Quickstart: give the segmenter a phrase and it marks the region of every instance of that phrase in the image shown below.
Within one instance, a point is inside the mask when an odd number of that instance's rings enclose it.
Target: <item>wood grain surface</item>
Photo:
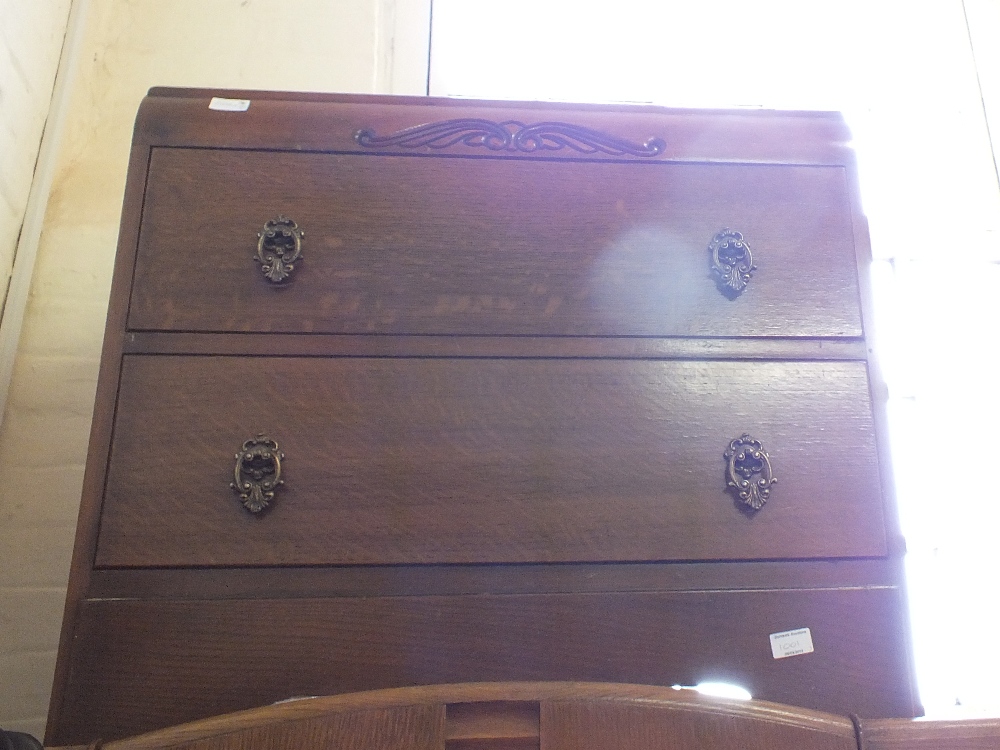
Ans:
[[[103,744],[107,750],[163,750],[180,747],[202,750],[237,750],[265,746],[278,750],[322,747],[445,750],[476,747],[503,750],[510,748],[593,747],[603,750],[658,750],[668,747],[756,750],[856,750],[854,726],[844,717],[761,701],[737,701],[706,697],[691,690],[638,685],[566,682],[457,684],[382,690],[297,700],[202,720]]]
[[[861,336],[860,305],[846,178],[842,167],[704,164],[567,162],[171,149],[153,149],[128,328],[162,330],[428,334],[787,336]],[[254,260],[258,230],[281,213],[291,217],[306,233],[303,257],[286,289],[267,284]],[[724,227],[740,231],[751,246],[757,268],[748,288],[734,301],[719,293],[710,270],[709,242]]]
[[[709,748],[716,750],[852,750],[855,746],[854,738],[844,725],[826,728],[822,731],[794,727],[781,723],[740,721],[734,717],[701,714],[694,711],[667,713],[660,706],[578,700],[545,702],[542,711],[546,750],[609,750],[614,747],[623,750],[661,750],[665,748]]]
[[[98,566],[553,562],[858,557],[887,553],[865,366],[848,362],[728,362],[481,359],[275,358],[128,356],[124,368],[97,557]],[[231,487],[235,451],[257,433],[267,433],[284,450],[283,485],[271,509],[256,517],[244,511]],[[767,506],[752,515],[727,491],[723,453],[731,440],[747,432],[763,442],[778,478]]]
[[[289,598],[312,597],[578,593],[707,590],[737,590],[884,587],[896,586],[900,576],[901,561],[891,558],[865,558],[861,559],[823,559],[788,562],[784,560],[711,562],[609,563],[467,564],[212,567],[106,568],[94,571],[86,598],[200,599],[213,598]]]
[[[655,107],[458,101],[425,98],[158,89],[143,102],[136,123],[79,524],[47,735],[49,745],[105,739],[297,695],[473,679],[591,679],[689,684],[712,678],[740,681],[760,697],[869,717],[916,716],[902,585],[903,544],[892,507],[882,386],[868,336],[868,240],[848,130],[838,113],[674,110]],[[534,695],[510,687],[453,692],[429,712],[402,710],[387,697],[337,703],[388,712],[305,726],[305,734],[262,727],[227,740],[227,750],[258,744],[348,746],[352,733],[402,748],[414,732],[447,750],[535,750],[534,726],[563,726],[575,748],[607,740],[589,725],[617,721],[592,707],[561,715],[538,702],[570,694],[553,687]],[[459,140],[443,146],[368,146],[353,137],[363,127],[383,136],[418,125],[460,119],[578,125],[636,143],[662,138],[663,151],[651,158],[556,149],[495,151]],[[285,484],[267,513],[251,517],[230,488],[238,446],[264,431],[281,445]],[[767,506],[750,515],[726,492],[724,449],[745,431],[764,442],[778,479]],[[304,256],[287,288],[269,286],[254,259],[258,231],[283,212],[305,229]],[[732,300],[720,293],[709,271],[708,242],[724,226],[744,233],[757,267],[745,292]],[[652,742],[710,742],[734,728],[742,750],[759,747],[727,717],[700,736],[637,712],[621,727],[630,750]],[[767,634],[811,627],[815,653],[774,661]],[[211,111],[211,95],[251,99],[246,113]],[[765,730],[762,742],[807,749]]]
[[[904,605],[899,590],[888,588],[826,590],[423,597],[354,597],[329,599],[194,601],[86,601],[80,609],[69,689],[73,699],[60,706],[59,732],[48,744],[86,743],[98,716],[103,738],[117,737],[300,695],[321,695],[384,687],[468,681],[557,679],[691,685],[712,680],[740,683],[758,698],[842,714],[857,713],[868,717],[912,715],[913,699],[907,686],[908,654],[895,629]],[[777,660],[772,657],[769,634],[803,627],[811,628],[815,652]]]
[[[863,719],[859,721],[860,750],[997,750],[1000,746],[1000,718],[983,718],[981,719],[918,721],[898,719]]]

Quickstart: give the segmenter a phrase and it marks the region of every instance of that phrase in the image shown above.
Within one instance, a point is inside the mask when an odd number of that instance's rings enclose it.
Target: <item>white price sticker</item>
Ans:
[[[770,634],[770,641],[773,658],[778,659],[810,653],[814,651],[810,628],[801,628],[793,630]]]
[[[217,97],[213,97],[210,102],[209,109],[221,111],[240,112],[247,111],[250,105],[250,100],[242,99],[234,99]]]

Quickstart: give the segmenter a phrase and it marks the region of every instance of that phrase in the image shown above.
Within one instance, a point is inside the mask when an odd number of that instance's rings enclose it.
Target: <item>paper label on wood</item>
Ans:
[[[810,628],[802,628],[793,630],[774,633],[769,636],[773,658],[778,659],[810,653],[814,651]]]
[[[250,100],[242,99],[234,99],[217,97],[213,97],[210,102],[209,109],[221,111],[242,112],[247,111],[250,105]]]

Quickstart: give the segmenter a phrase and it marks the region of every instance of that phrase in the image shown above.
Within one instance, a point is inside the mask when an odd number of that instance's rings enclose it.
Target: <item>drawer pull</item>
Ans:
[[[716,274],[718,287],[725,295],[733,299],[740,295],[748,283],[755,268],[751,252],[741,233],[726,228],[717,233],[713,238],[708,248],[712,258],[712,270]]]
[[[754,511],[759,510],[768,500],[771,486],[778,481],[773,476],[768,453],[764,450],[762,444],[748,434],[744,434],[739,438],[732,440],[723,455],[727,461],[727,483],[730,490],[734,491],[740,501]]]
[[[280,214],[276,219],[269,220],[258,234],[257,250],[255,260],[261,264],[261,270],[267,280],[273,284],[278,285],[286,283],[295,269],[295,262],[301,259],[301,245],[305,234],[295,222]]]
[[[284,454],[278,450],[278,443],[259,433],[257,437],[244,442],[239,453],[235,454],[234,482],[230,483],[231,488],[239,494],[243,505],[250,512],[256,514],[264,510],[274,498],[276,488],[284,483],[281,477],[281,464]]]

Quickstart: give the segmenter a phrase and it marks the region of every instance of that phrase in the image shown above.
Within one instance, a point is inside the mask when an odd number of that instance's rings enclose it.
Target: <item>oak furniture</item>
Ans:
[[[202,720],[120,740],[76,746],[76,750],[170,750],[174,748],[205,750],[307,750],[332,747],[378,750],[554,750],[561,747],[570,750],[661,750],[668,748],[687,750],[990,750],[1000,747],[1000,719],[929,721],[894,719],[863,720],[761,701],[744,701],[705,697],[690,689],[600,683],[484,683],[397,688],[327,697],[303,698]]]
[[[859,750],[995,750],[1000,747],[1000,718],[937,720],[933,721],[888,719],[857,720],[859,736]]]
[[[448,682],[512,680],[589,680],[691,685],[710,679],[740,683],[758,698],[869,718],[916,716],[901,569],[903,547],[893,504],[880,381],[870,336],[869,247],[847,127],[838,114],[453,101],[435,99],[156,89],[143,101],[136,123],[78,533],[47,737],[50,746],[107,740],[296,696]]]
[[[858,750],[855,729],[849,718],[757,701],[747,702],[704,698],[693,691],[647,686],[586,683],[489,683],[392,689],[294,701],[208,719],[126,739],[89,745],[92,750],[169,750],[175,747],[196,750],[311,750],[330,747],[351,750],[639,750]]]

